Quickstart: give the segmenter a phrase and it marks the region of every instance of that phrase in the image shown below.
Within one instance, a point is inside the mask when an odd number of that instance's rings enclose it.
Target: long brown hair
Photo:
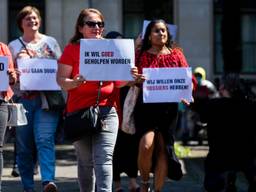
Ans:
[[[104,18],[102,14],[99,10],[92,8],[87,8],[82,10],[81,11],[77,19],[75,27],[75,33],[71,39],[70,38],[70,43],[79,43],[79,40],[84,37],[83,36],[80,32],[79,29],[79,27],[83,27],[84,25],[84,18],[88,17],[90,13],[94,13],[98,15],[99,15],[99,16],[103,22],[104,20]]]
[[[22,21],[24,17],[25,19],[25,17],[33,12],[35,12],[41,22],[41,17],[40,12],[36,7],[32,6],[26,6],[18,13],[16,21],[19,29],[23,34],[24,31],[22,27]]]
[[[146,51],[151,48],[152,45],[150,39],[149,41],[149,37],[151,33],[153,27],[158,23],[163,23],[165,26],[167,33],[167,42],[165,43],[166,47],[171,48],[173,48],[173,44],[172,37],[168,29],[168,25],[167,24],[164,20],[160,19],[156,19],[156,20],[151,21],[148,25],[146,29],[142,45],[141,49],[141,53],[142,52]]]
[[[160,19],[155,19],[150,22],[146,28],[145,34],[144,37],[141,48],[140,49],[138,60],[139,61],[142,54],[144,52],[150,49],[152,45],[150,39],[149,41],[149,37],[151,33],[152,28],[158,23],[163,23],[165,25],[167,32],[167,43],[166,41],[165,46],[171,49],[176,49],[176,48],[182,51],[182,50],[178,45],[177,43],[172,40],[172,36],[169,31],[167,23],[164,20]]]

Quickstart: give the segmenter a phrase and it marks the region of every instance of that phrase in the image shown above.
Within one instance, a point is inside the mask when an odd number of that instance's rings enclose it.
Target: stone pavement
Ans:
[[[191,154],[189,158],[184,158],[182,159],[185,176],[179,181],[173,181],[167,180],[163,190],[163,192],[202,192],[204,191],[202,187],[204,173],[203,168],[203,162],[208,150],[208,146],[191,146]],[[56,148],[57,149],[56,156],[56,183],[58,186],[60,192],[79,192],[77,181],[77,173],[75,157],[74,150],[72,145],[62,144],[64,145],[57,145]],[[2,180],[3,180],[2,186],[3,188],[3,192],[22,192],[22,187],[19,177],[15,178],[11,176],[13,152],[13,148],[12,144],[7,144],[4,148],[4,156],[5,160]],[[246,186],[244,180],[239,179],[239,192],[246,192],[245,188]],[[41,188],[39,180],[40,180],[39,174],[35,176],[36,190],[38,192],[40,192]],[[128,183],[128,179],[124,174],[122,178],[122,182],[124,189]],[[127,188],[125,192],[128,192]]]

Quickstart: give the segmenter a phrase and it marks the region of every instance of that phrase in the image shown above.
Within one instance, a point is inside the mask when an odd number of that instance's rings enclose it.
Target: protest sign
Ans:
[[[23,90],[59,90],[61,89],[57,83],[56,80],[57,65],[57,61],[52,59],[33,58],[31,59],[19,59],[17,60],[18,68],[21,73],[20,78],[20,89]]]
[[[120,80],[133,80],[131,73],[131,69],[134,65],[134,43],[132,39],[106,39],[102,40],[94,39],[82,39],[80,42],[80,67],[79,65],[80,74],[83,75],[86,80],[101,80],[105,81]]]
[[[171,33],[172,39],[173,40],[177,39],[176,38],[177,29],[177,25],[169,24],[167,24],[169,31],[170,35]],[[142,39],[144,39],[145,32],[148,25],[151,21],[147,20],[145,20],[144,19],[143,24]]]
[[[8,57],[2,56],[0,56],[0,91],[6,91],[8,89],[9,83],[9,78],[7,73],[8,67]]]
[[[188,101],[192,101],[192,73],[191,68],[144,68],[142,73],[146,76],[146,80],[143,84],[143,103],[152,103],[173,102],[180,102],[182,98]]]

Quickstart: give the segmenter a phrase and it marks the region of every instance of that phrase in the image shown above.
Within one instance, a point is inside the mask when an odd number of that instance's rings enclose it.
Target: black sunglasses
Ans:
[[[103,28],[104,26],[104,22],[97,22],[89,21],[85,21],[84,24],[85,25],[89,26],[91,28],[95,28],[96,26],[96,24],[99,28]]]

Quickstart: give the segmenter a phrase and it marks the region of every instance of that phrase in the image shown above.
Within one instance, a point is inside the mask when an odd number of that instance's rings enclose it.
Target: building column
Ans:
[[[53,0],[55,1],[50,0],[46,0],[46,33],[56,38],[60,45],[62,49],[64,48],[71,38],[73,36],[75,29],[76,20],[81,10],[85,8],[88,8],[88,0]]]
[[[0,41],[4,43],[8,44],[8,24],[7,26],[8,20],[8,5],[7,0],[1,0],[0,13]]]
[[[92,7],[100,10],[104,16],[106,25],[105,28],[105,33],[107,33],[114,30],[115,31],[119,31],[117,32],[123,33],[123,5],[121,0],[111,0],[111,3],[110,1],[96,0],[91,0],[91,5]]]
[[[174,20],[178,27],[177,40],[178,42],[184,50],[184,52],[190,66],[194,68],[198,66],[205,68],[207,74],[207,78],[211,80],[213,79],[213,32],[213,4],[212,0],[175,0],[174,3],[175,8],[174,9],[175,11],[174,16],[175,14]]]
[[[45,8],[46,12],[45,16],[46,22],[46,34],[56,38],[56,39],[62,48],[63,47],[62,42],[63,42],[63,38],[62,21],[62,15],[63,17],[62,10],[63,12],[62,4],[62,0],[53,0],[55,1],[50,0],[46,0]]]

